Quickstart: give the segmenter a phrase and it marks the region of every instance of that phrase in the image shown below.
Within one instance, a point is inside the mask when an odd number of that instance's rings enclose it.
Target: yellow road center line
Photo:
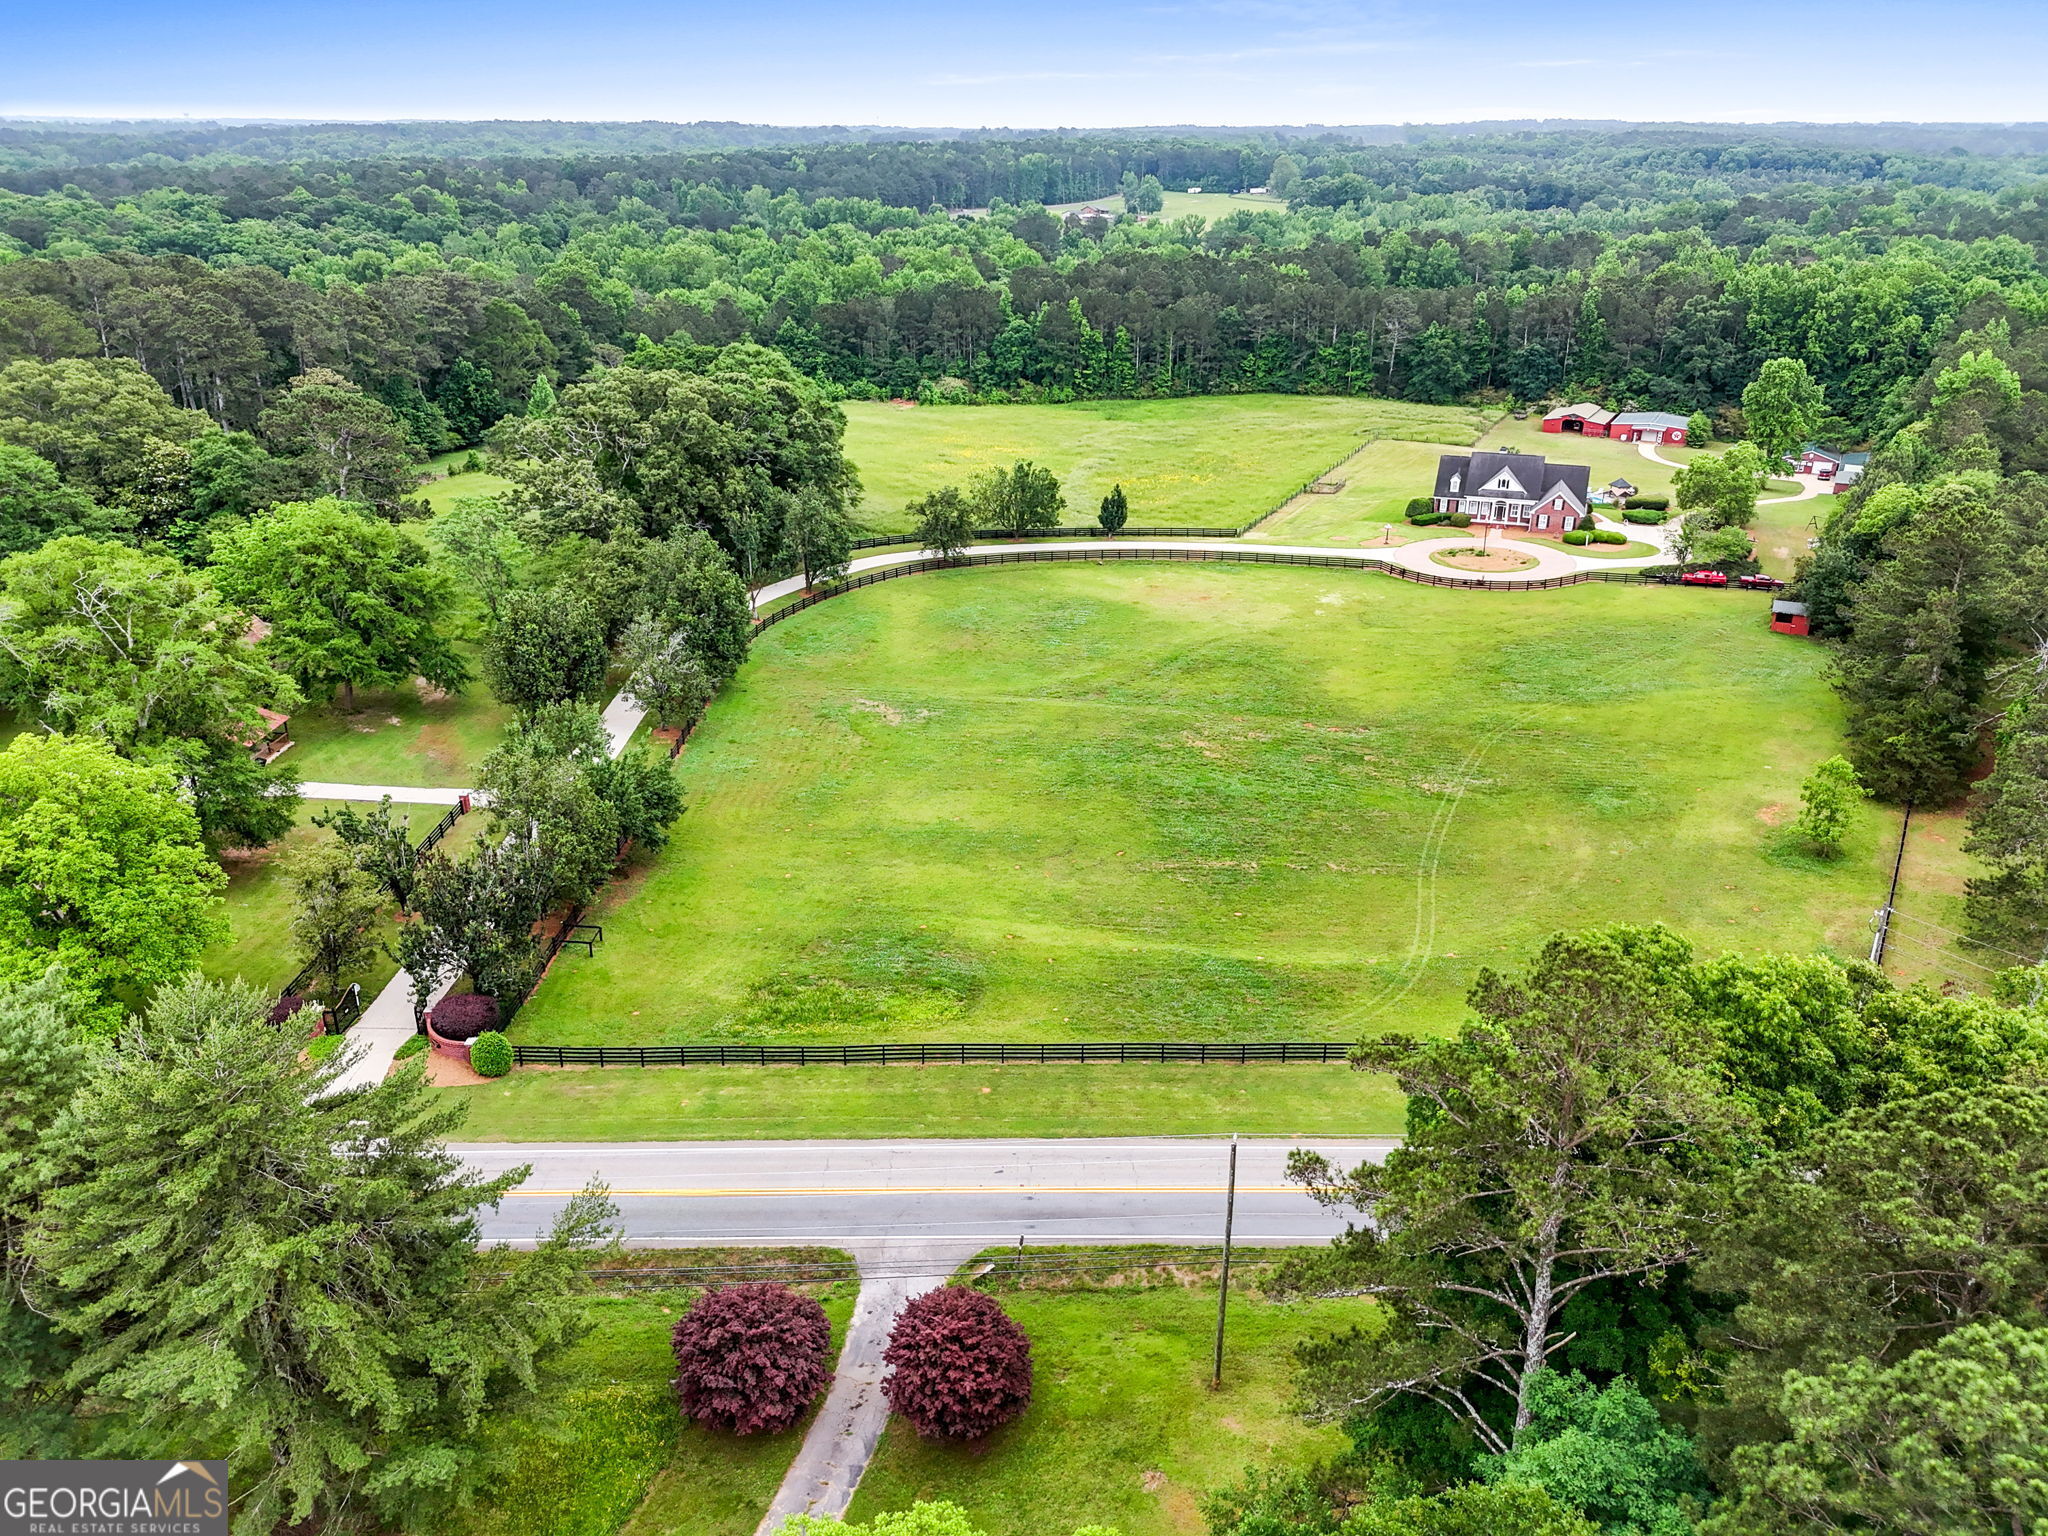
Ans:
[[[1095,1186],[983,1185],[874,1186],[798,1188],[783,1187],[757,1188],[610,1189],[611,1197],[718,1198],[785,1196],[835,1197],[913,1194],[998,1194],[1021,1193],[1062,1194],[1224,1194],[1225,1185],[1206,1186]],[[582,1192],[575,1189],[521,1189],[509,1192],[513,1198],[566,1198]],[[1297,1186],[1251,1186],[1239,1184],[1238,1193],[1306,1193]]]

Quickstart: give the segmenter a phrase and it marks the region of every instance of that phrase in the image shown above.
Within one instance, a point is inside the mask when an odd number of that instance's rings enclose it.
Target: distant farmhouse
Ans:
[[[1667,412],[1611,412],[1590,403],[1581,403],[1553,409],[1542,418],[1541,429],[1546,432],[1569,433],[1627,441],[1684,445],[1687,441],[1688,418]]]
[[[1441,456],[1432,504],[1437,512],[1469,514],[1473,527],[1495,527],[1555,538],[1589,520],[1588,488],[1591,470],[1588,466],[1554,463],[1533,454],[1482,451],[1466,455]]]
[[[1837,453],[1809,444],[1803,447],[1795,465],[1798,473],[1814,476],[1823,481],[1832,482],[1832,489],[1838,493],[1845,491],[1862,478],[1871,456],[1867,453]]]

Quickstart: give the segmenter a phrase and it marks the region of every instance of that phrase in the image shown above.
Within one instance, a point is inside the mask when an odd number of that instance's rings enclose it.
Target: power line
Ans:
[[[1974,948],[2006,956],[2023,965],[2032,965],[2039,962],[1999,946],[1983,943],[1969,935],[1921,917],[1900,912],[1893,912],[1894,919],[1915,922],[1949,936],[1958,942]]]

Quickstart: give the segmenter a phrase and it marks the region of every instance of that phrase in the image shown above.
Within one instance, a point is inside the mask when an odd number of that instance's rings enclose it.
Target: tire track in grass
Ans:
[[[1442,856],[1456,813],[1482,762],[1503,737],[1521,726],[1527,714],[1512,717],[1484,737],[1467,752],[1454,777],[1452,791],[1440,801],[1424,840],[1416,871],[1416,913],[1409,950],[1397,975],[1386,983],[1380,995],[1362,1001],[1343,1017],[1345,1021],[1364,1021],[1393,1007],[1411,992],[1435,954],[1436,918],[1436,892]]]

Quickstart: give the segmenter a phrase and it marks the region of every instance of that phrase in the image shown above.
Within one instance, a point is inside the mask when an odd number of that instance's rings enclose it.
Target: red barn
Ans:
[[[1589,437],[1601,437],[1621,441],[1684,445],[1688,436],[1687,418],[1666,412],[1611,412],[1591,403],[1582,402],[1552,410],[1543,417],[1540,428],[1545,432],[1573,433]]]

